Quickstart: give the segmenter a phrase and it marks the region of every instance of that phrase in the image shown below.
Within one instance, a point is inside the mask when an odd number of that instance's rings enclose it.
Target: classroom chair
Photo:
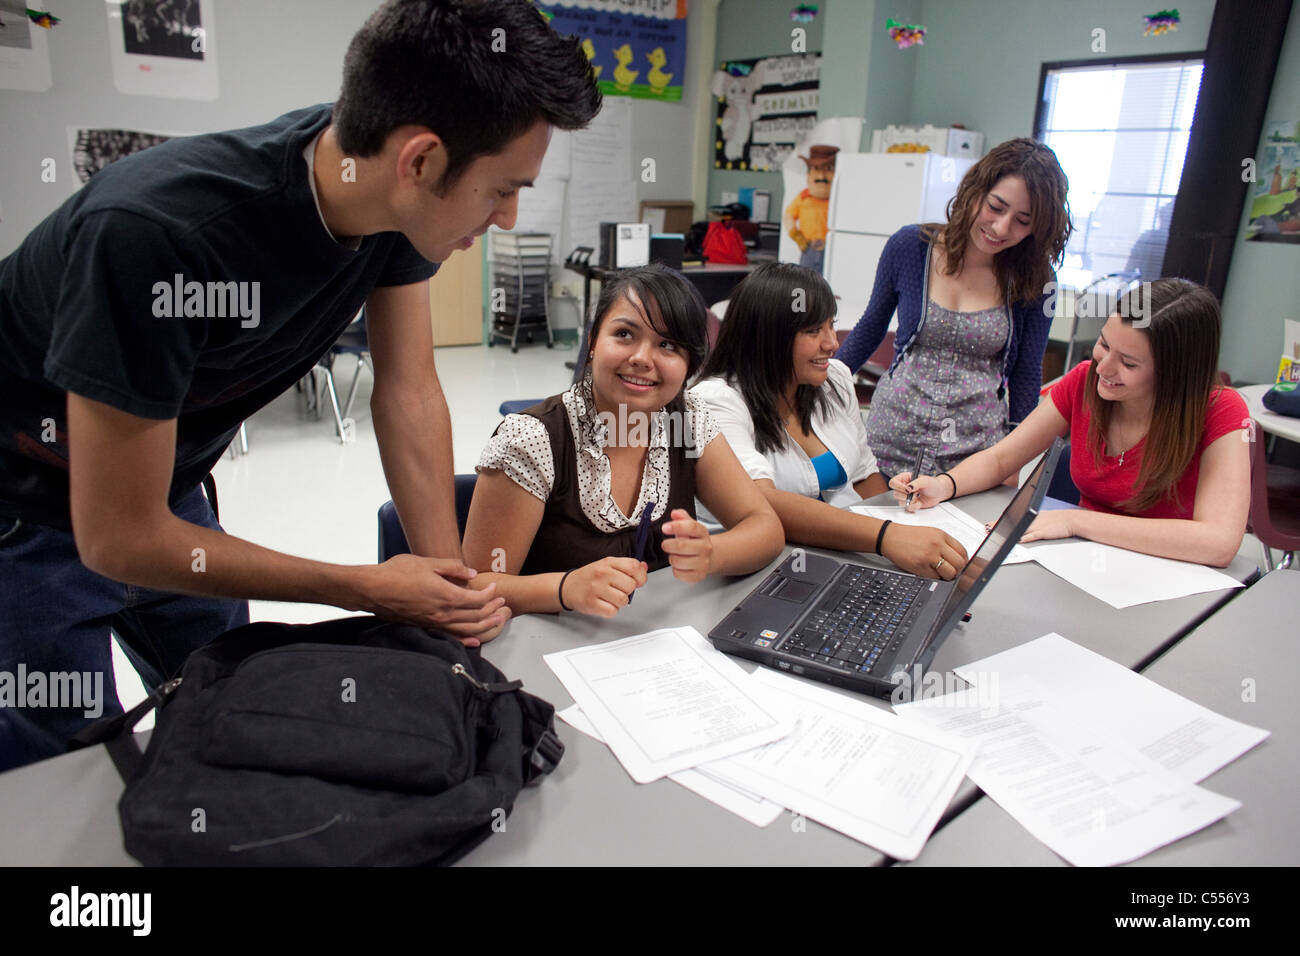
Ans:
[[[1300,469],[1268,463],[1264,440],[1260,439],[1259,425],[1252,418],[1251,429],[1251,494],[1249,516],[1249,529],[1260,541],[1263,553],[1265,572],[1274,570],[1271,549],[1276,548],[1284,553],[1277,567],[1284,569],[1291,566],[1295,551],[1300,550]]]
[[[393,502],[389,500],[378,509],[378,558],[381,563],[398,554],[409,553],[409,546]],[[463,536],[477,476],[473,474],[454,475],[455,511],[459,536]]]
[[[316,383],[317,376],[323,377],[329,395],[336,424],[336,433],[341,443],[346,443],[351,437],[345,429],[344,422],[350,418],[362,368],[368,366],[369,350],[365,310],[364,306],[350,325],[342,332],[337,340],[312,369],[312,380],[316,396],[314,405],[319,415],[319,387]],[[334,359],[344,354],[355,355],[357,362],[352,380],[344,405],[340,407],[333,374]],[[308,403],[310,408],[314,404],[309,396]]]

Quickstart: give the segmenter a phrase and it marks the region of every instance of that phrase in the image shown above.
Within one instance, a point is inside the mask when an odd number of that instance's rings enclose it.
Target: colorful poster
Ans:
[[[676,101],[681,100],[686,66],[686,28],[687,0],[569,0],[565,4],[537,3],[551,20],[553,28],[562,35],[581,37],[583,48],[593,65],[601,91],[606,96],[626,96],[651,100]]]
[[[1246,240],[1300,244],[1300,191],[1297,187],[1297,178],[1300,173],[1300,122],[1294,123],[1276,123],[1268,125],[1261,153],[1257,158],[1255,181],[1250,193],[1252,201],[1246,232]]]
[[[799,140],[816,125],[819,106],[820,53],[723,62],[714,75],[710,89],[718,101],[715,146],[715,168],[755,171],[779,171]]]

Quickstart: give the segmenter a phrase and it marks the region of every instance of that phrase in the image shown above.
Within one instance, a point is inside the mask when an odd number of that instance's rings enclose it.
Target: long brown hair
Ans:
[[[1168,496],[1178,508],[1182,507],[1176,485],[1200,447],[1208,403],[1216,389],[1221,320],[1218,301],[1207,288],[1181,278],[1161,278],[1137,287],[1117,300],[1116,313],[1122,321],[1147,335],[1154,366],[1153,405],[1134,495],[1121,506],[1133,512],[1146,511]],[[1091,419],[1087,443],[1097,467],[1101,467],[1104,439],[1115,403],[1102,399],[1097,392],[1098,377],[1095,362],[1089,365],[1085,389]]]
[[[982,205],[997,182],[1010,175],[1024,179],[1031,203],[1031,232],[1021,242],[994,255],[993,266],[1000,288],[1009,290],[1007,305],[1034,301],[1046,294],[1053,279],[1053,267],[1060,264],[1073,226],[1067,202],[1068,182],[1053,150],[1033,139],[1019,138],[1000,143],[968,170],[947,207],[948,224],[925,224],[921,233],[932,242],[943,232],[944,274],[955,275],[961,271],[971,232]]]
[[[737,386],[754,423],[756,450],[764,454],[786,447],[789,440],[781,410],[781,397],[794,376],[792,353],[797,334],[820,327],[838,311],[834,293],[822,275],[810,269],[787,263],[764,263],[748,275],[733,291],[718,338],[698,376],[702,379],[718,375]],[[827,389],[800,384],[795,391],[795,409],[804,432],[810,432],[812,415],[818,408],[824,413],[828,404]],[[793,308],[794,292],[805,293],[798,297],[800,310]]]

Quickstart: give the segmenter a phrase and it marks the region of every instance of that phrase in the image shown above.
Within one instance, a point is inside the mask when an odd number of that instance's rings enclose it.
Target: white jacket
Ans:
[[[716,424],[724,435],[740,462],[753,480],[768,479],[780,490],[818,499],[820,490],[815,469],[810,458],[796,442],[788,437],[782,449],[762,454],[756,450],[754,424],[739,390],[717,376],[698,383],[690,392],[709,404]],[[846,484],[830,493],[827,502],[840,508],[861,500],[853,485],[880,470],[869,446],[850,371],[841,361],[832,358],[826,383],[822,387],[829,400],[826,415],[815,408],[811,423],[815,434],[840,463],[848,477]]]

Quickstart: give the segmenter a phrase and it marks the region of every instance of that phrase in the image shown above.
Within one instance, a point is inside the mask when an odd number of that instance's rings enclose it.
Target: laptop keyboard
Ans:
[[[781,652],[821,663],[846,672],[870,673],[884,655],[892,662],[922,604],[918,599],[928,582],[923,579],[862,567],[850,566],[835,587],[828,592],[792,635],[779,648]]]

